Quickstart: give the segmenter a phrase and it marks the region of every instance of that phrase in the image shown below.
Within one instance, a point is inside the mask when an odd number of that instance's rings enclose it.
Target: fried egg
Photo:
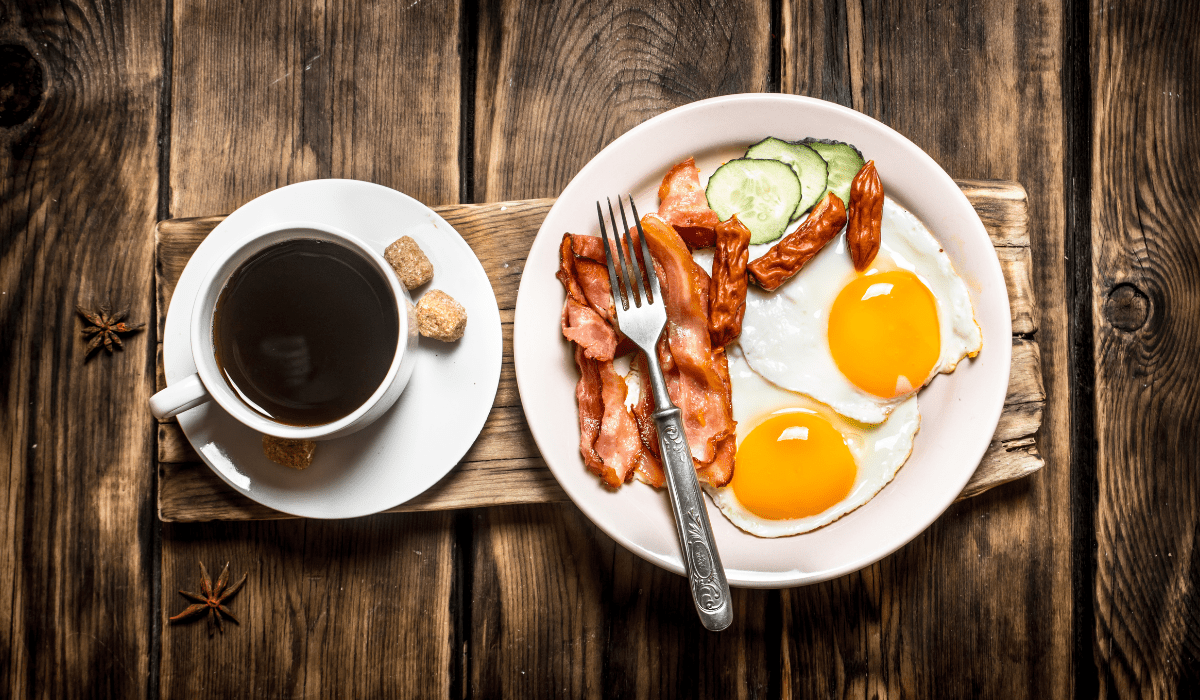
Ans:
[[[704,487],[725,516],[739,528],[760,537],[777,537],[804,533],[826,525],[863,505],[891,481],[909,456],[920,422],[916,395],[899,402],[886,421],[872,426],[851,421],[805,396],[779,388],[762,378],[748,363],[736,343],[728,348],[734,418],[737,422],[737,454],[733,478],[724,488]]]
[[[965,283],[955,272],[947,254],[918,218],[888,198],[883,207],[881,249],[869,269],[862,274],[855,272],[843,234],[838,236],[793,277],[772,293],[750,286],[740,341],[747,363],[764,378],[785,389],[811,397],[847,419],[868,424],[880,424],[937,374],[952,372],[963,357],[974,357],[982,348],[982,340]],[[766,252],[768,245],[751,251],[751,259]]]

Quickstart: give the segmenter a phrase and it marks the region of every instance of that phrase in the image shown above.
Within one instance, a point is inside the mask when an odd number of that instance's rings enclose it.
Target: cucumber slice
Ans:
[[[769,137],[751,146],[746,152],[744,158],[778,160],[792,167],[800,180],[802,193],[799,203],[790,218],[794,221],[799,218],[816,204],[825,191],[827,184],[828,164],[815,150],[801,143],[785,141],[774,137]]]
[[[743,158],[729,161],[718,168],[710,177],[706,192],[709,205],[723,222],[737,213],[740,221],[751,231],[751,244],[767,243],[781,237],[801,197],[801,187],[799,179],[792,168],[780,161]]]
[[[865,162],[861,152],[851,144],[829,140],[805,139],[802,143],[809,146],[827,161],[829,168],[827,182],[827,191],[832,191],[841,199],[844,205],[849,206],[848,200],[852,181]],[[823,192],[820,197],[825,197]]]

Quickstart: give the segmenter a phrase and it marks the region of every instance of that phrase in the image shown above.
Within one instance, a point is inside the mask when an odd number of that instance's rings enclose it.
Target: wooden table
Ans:
[[[0,159],[0,398],[4,508],[0,524],[0,694],[25,697],[366,696],[483,698],[564,696],[799,697],[1060,697],[1192,695],[1200,681],[1200,411],[1199,179],[1200,14],[1194,4],[1032,0],[1021,3],[865,2],[657,4],[476,2],[329,3],[133,0],[121,4],[9,2],[0,8]],[[161,523],[156,517],[155,424],[145,404],[154,386],[156,328],[128,340],[126,351],[83,363],[75,303],[130,306],[135,320],[153,320],[153,225],[160,219],[223,213],[274,187],[319,176],[377,181],[433,204],[553,197],[598,149],[645,118],[706,96],[746,91],[777,91],[822,97],[873,115],[915,141],[956,177],[1016,180],[1028,190],[1046,410],[1038,444],[1048,466],[1036,475],[955,505],[923,535],[881,563],[826,584],[782,591],[736,591],[734,626],[718,636],[699,629],[682,579],[647,564],[606,538],[569,503],[382,515],[347,522]],[[186,603],[174,590],[198,586],[197,560],[250,577],[232,606],[242,624],[209,641],[203,625],[167,626],[164,619]]]

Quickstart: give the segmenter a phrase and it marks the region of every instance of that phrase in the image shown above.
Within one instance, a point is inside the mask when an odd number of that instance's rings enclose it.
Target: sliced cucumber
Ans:
[[[774,137],[769,137],[751,146],[746,152],[744,158],[778,160],[792,167],[800,180],[802,193],[797,207],[791,216],[791,220],[796,220],[814,206],[823,194],[827,186],[828,164],[815,150],[801,143],[785,141]]]
[[[737,213],[740,221],[751,231],[751,244],[757,244],[769,242],[781,237],[801,196],[800,180],[792,168],[781,161],[743,158],[729,161],[718,168],[710,177],[706,192],[709,205],[723,222]]]
[[[822,156],[827,162],[829,167],[826,190],[834,192],[842,201],[847,206],[852,181],[865,162],[861,152],[851,144],[837,141],[820,139],[805,139],[802,143],[810,147]]]

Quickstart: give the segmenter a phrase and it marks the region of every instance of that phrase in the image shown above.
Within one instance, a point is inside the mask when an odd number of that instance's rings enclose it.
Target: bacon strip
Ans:
[[[632,411],[625,405],[628,390],[624,379],[616,371],[610,359],[628,349],[628,340],[621,338],[611,324],[616,317],[603,260],[603,244],[598,237],[565,235],[561,246],[559,278],[567,292],[563,325],[564,336],[578,343],[575,356],[582,375],[576,391],[580,411],[581,453],[587,468],[615,488],[635,475],[656,488],[665,485],[653,415],[653,401],[647,381]],[[693,260],[687,246],[673,227],[657,215],[649,215],[642,220],[661,285],[668,316],[668,330],[656,349],[672,400],[682,410],[685,430],[700,479],[720,487],[732,478],[734,429],[727,362],[723,351],[712,347],[708,326],[710,278]],[[648,368],[643,354],[634,358],[634,368],[644,378]],[[634,245],[641,245],[633,229]]]
[[[585,465],[590,471],[603,477],[611,484],[610,476],[606,473],[605,465],[595,450],[594,445],[599,434],[603,415],[602,385],[599,370],[599,362],[587,357],[583,347],[577,345],[575,351],[575,360],[581,375],[576,388],[576,398],[578,407],[581,438],[580,449]],[[615,471],[611,476],[615,479]]]
[[[643,386],[643,392],[633,407],[633,412],[645,450],[646,460],[644,471],[642,466],[638,467],[640,480],[658,487],[664,486],[665,478],[660,460],[657,429],[653,419],[654,403],[648,386]],[[727,484],[732,476],[736,446],[736,433],[732,430],[717,442],[714,457],[710,462],[702,462],[694,458],[698,478],[718,487]],[[665,344],[660,344],[659,355],[666,358],[664,374],[671,399],[675,402],[681,391],[682,378]],[[728,364],[723,349],[713,353],[713,364],[725,383],[724,399],[732,416],[731,389],[728,380]],[[633,360],[633,368],[644,377],[648,369],[644,354],[640,354]],[[685,432],[693,428],[688,428],[685,420]]]
[[[589,259],[602,265],[606,265],[606,256],[602,240],[599,236],[567,234],[571,240],[571,245],[576,256]]]
[[[569,297],[564,306],[561,323],[564,336],[582,347],[589,358],[604,361],[611,361],[616,355],[618,340],[614,329],[590,307],[581,305]]]
[[[628,390],[625,380],[615,369],[612,360],[619,347],[617,332],[609,322],[615,315],[605,267],[591,258],[596,252],[600,239],[566,234],[560,248],[560,269],[556,275],[567,292],[562,324],[564,336],[576,343],[575,360],[580,372],[576,393],[580,424],[580,451],[586,467],[614,489],[631,478],[636,469],[646,469],[646,459],[637,423],[625,402]],[[576,256],[581,251],[589,255]]]
[[[567,299],[563,310],[561,323],[563,335],[583,348],[588,358],[602,361],[614,359],[618,344],[617,333],[598,309],[593,307],[580,281],[580,261],[575,257],[574,236],[566,233],[560,246],[560,268],[556,275],[567,291]],[[594,274],[589,274],[587,285],[596,294],[595,288],[599,283],[594,279]],[[608,303],[600,307],[611,318],[612,303],[610,293]],[[583,272],[595,272],[584,263]],[[602,285],[608,286],[606,278]]]
[[[694,459],[704,465],[718,459],[718,449],[726,438],[735,433],[726,358],[722,351],[713,352],[708,330],[709,276],[694,262],[688,249],[672,226],[652,213],[642,218],[642,223],[652,255],[661,266],[661,284],[668,317],[667,336],[671,360],[667,384],[673,402],[682,409],[685,431]],[[725,474],[723,468],[714,472],[719,478]],[[725,481],[709,481],[715,485],[723,485]]]
[[[637,474],[640,480],[656,488],[665,486],[665,476],[661,463],[656,425],[653,418],[654,407],[648,379],[648,363],[644,353],[637,353],[632,362],[632,371],[637,373],[641,381],[641,391],[638,401],[631,407],[644,449],[642,460],[637,467]]]
[[[719,487],[728,484],[732,477],[736,450],[736,438],[733,434],[722,440],[718,445],[716,456],[712,462],[698,467],[697,478],[714,486]]]
[[[579,284],[588,303],[601,317],[610,322],[615,322],[615,310],[606,265],[579,256],[576,260],[576,268]]]
[[[699,180],[699,172],[692,157],[669,169],[663,180],[658,192],[661,202],[658,213],[661,218],[676,228],[679,234],[688,245],[694,248],[711,247],[716,241],[715,227],[721,222],[718,215],[709,208],[706,196]]]
[[[601,475],[610,486],[617,487],[630,478],[639,461],[643,448],[637,424],[625,402],[627,395],[627,386],[624,378],[616,370],[612,362],[599,362],[599,373],[602,384],[603,416],[598,436],[594,444],[595,453],[599,455],[605,467]]]

